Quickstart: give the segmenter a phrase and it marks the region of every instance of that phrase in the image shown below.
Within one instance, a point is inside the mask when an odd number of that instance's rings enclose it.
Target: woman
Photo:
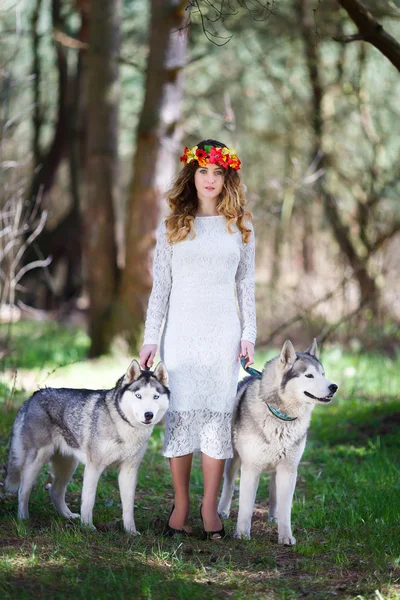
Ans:
[[[166,416],[166,428],[163,455],[169,457],[175,496],[175,501],[164,533],[171,536],[183,532],[189,513],[189,483],[193,452],[201,450],[204,482],[204,495],[200,512],[206,537],[222,538],[225,534],[217,509],[218,494],[223,474],[225,458],[232,457],[231,427],[241,356],[246,357],[247,366],[253,363],[256,334],[256,316],[254,292],[254,261],[255,245],[251,214],[246,208],[239,174],[240,162],[234,150],[215,140],[205,140],[190,150],[186,147],[181,160],[185,164],[167,196],[171,212],[159,225],[153,268],[154,280],[147,311],[143,346],[140,353],[141,368],[151,368],[158,346],[159,333],[164,315],[167,311],[160,347],[160,355],[168,370],[171,394],[169,409]],[[238,314],[234,291],[235,282],[241,319]]]

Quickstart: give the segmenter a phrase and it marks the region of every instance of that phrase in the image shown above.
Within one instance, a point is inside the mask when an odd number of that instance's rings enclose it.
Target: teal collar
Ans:
[[[271,405],[267,403],[267,406],[271,413],[275,416],[281,420],[289,422],[297,419],[297,417],[289,417],[287,414],[280,411]]]
[[[297,417],[291,417],[284,413],[278,410],[278,409],[267,403],[266,403],[268,408],[272,414],[282,421],[288,422],[293,421],[297,419]],[[241,364],[244,370],[252,376],[260,380],[262,379],[262,372],[250,367],[246,367],[246,358],[242,356],[241,360]]]

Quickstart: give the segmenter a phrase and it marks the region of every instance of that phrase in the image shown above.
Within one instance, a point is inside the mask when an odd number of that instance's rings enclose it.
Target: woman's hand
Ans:
[[[144,344],[141,349],[139,356],[140,356],[140,367],[144,370],[150,369],[153,364],[154,358],[157,352],[158,344]]]
[[[241,351],[239,357],[239,362],[242,357],[247,357],[246,363],[245,366],[247,367],[252,364],[253,364],[254,360],[254,344],[251,342],[246,340],[242,340],[241,343]]]

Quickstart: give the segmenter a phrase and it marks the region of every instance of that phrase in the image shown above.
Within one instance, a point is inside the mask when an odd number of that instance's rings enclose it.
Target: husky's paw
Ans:
[[[64,518],[71,519],[76,519],[80,518],[80,514],[78,513],[73,513],[70,511],[62,516],[66,517]]]
[[[279,536],[278,541],[278,543],[284,545],[291,546],[296,544],[296,539],[292,536],[291,536],[285,535],[287,536]]]
[[[138,531],[137,531],[135,527],[124,527],[125,531],[125,532],[134,537],[139,536],[141,536],[141,533]]]
[[[62,510],[63,511],[59,510],[58,513],[65,519],[79,519],[81,515],[78,513],[74,513],[69,510],[68,505],[67,507]]]
[[[230,514],[230,510],[218,509],[218,515],[223,519],[228,519]]]
[[[233,538],[238,539],[245,539],[250,540],[251,538],[250,533],[244,532],[238,530],[237,529],[233,535]]]
[[[86,529],[89,531],[96,531],[96,527],[91,523],[86,522],[81,519],[81,525]]]
[[[269,522],[273,522],[276,523],[277,521],[277,517],[272,515],[270,516],[269,514],[267,519]]]

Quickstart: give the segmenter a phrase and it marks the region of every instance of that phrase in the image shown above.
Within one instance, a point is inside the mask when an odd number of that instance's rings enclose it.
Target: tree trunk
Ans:
[[[57,121],[52,142],[46,155],[41,158],[41,162],[40,169],[36,170],[31,186],[29,199],[34,203],[39,192],[43,195],[47,193],[52,187],[57,170],[61,162],[66,150],[68,116],[67,111],[68,64],[67,63],[67,50],[60,42],[55,40],[55,45],[57,57],[58,79],[58,100]],[[40,154],[39,145],[39,138],[41,123],[40,118],[39,107],[36,107],[34,117],[34,130],[33,149],[35,157]],[[61,14],[61,0],[52,0],[52,23],[54,29],[61,28],[64,26]],[[40,5],[38,5],[36,10],[40,10]]]
[[[114,330],[125,337],[133,350],[138,351],[143,332],[143,324],[152,283],[152,252],[155,242],[155,230],[163,211],[162,204],[163,192],[173,178],[177,156],[180,149],[181,132],[179,126],[183,93],[183,69],[185,61],[187,44],[187,31],[185,27],[187,0],[152,0],[152,9],[150,29],[150,50],[147,68],[145,97],[138,128],[132,181],[130,187],[127,212],[126,247],[126,259],[114,315]]]
[[[32,71],[35,75],[33,83],[34,108],[33,111],[33,136],[32,145],[35,166],[41,163],[40,141],[40,136],[42,123],[40,99],[41,69],[41,64],[39,52],[40,44],[40,36],[38,30],[39,17],[40,15],[42,0],[36,0],[36,4],[32,13],[31,22],[32,48],[32,55],[33,59],[32,64]]]
[[[312,124],[314,136],[312,156],[322,156],[318,167],[328,169],[329,161],[323,150],[323,117],[322,102],[324,92],[321,75],[321,61],[318,47],[314,38],[315,33],[309,4],[309,0],[296,0],[297,7],[304,46],[312,96]],[[368,273],[366,260],[359,256],[350,235],[349,229],[343,221],[335,199],[330,194],[326,187],[325,177],[320,177],[316,183],[316,190],[323,204],[326,217],[339,247],[354,271],[354,275],[359,284],[361,299],[368,298],[369,305],[375,310],[378,304],[379,290],[374,280]]]
[[[91,3],[89,27],[89,46],[87,60],[87,102],[88,106],[87,135],[86,188],[81,204],[81,213],[83,229],[83,244],[84,276],[90,304],[89,313],[89,331],[91,339],[90,356],[98,356],[109,349],[111,308],[115,295],[117,280],[117,252],[114,228],[114,202],[117,192],[118,142],[119,74],[118,61],[120,46],[120,27],[122,8],[122,0],[98,0]]]
[[[80,49],[75,73],[71,73],[68,79],[66,70],[67,58],[65,54],[67,48],[61,45],[61,53],[58,61],[59,69],[59,108],[58,123],[53,142],[47,155],[43,160],[43,167],[37,176],[32,189],[37,193],[37,186],[42,189],[42,194],[49,192],[64,154],[68,151],[68,158],[70,170],[70,190],[72,198],[71,209],[53,230],[44,229],[36,242],[27,249],[24,257],[25,265],[42,257],[52,256],[52,260],[47,270],[50,277],[41,278],[45,290],[41,290],[38,279],[34,295],[46,298],[42,308],[55,309],[66,300],[76,297],[81,292],[81,253],[81,231],[79,209],[79,190],[83,166],[83,144],[84,134],[83,127],[82,92],[84,73],[82,67],[84,50]],[[40,145],[39,141],[42,122],[39,91],[40,85],[35,83],[34,91],[35,99],[35,111],[33,121],[34,136],[33,145],[36,165],[41,163]],[[38,0],[32,21],[34,63],[36,79],[40,79],[39,38],[36,30],[42,0]],[[80,0],[78,7],[81,21],[78,35],[80,42],[87,42],[87,16],[88,6],[86,0]],[[65,262],[65,277],[56,294],[52,283],[52,277],[57,270],[60,262]],[[60,26],[59,3],[55,2],[53,6],[53,15],[54,25]],[[61,141],[62,148],[52,149]],[[31,301],[36,305],[34,296]]]

